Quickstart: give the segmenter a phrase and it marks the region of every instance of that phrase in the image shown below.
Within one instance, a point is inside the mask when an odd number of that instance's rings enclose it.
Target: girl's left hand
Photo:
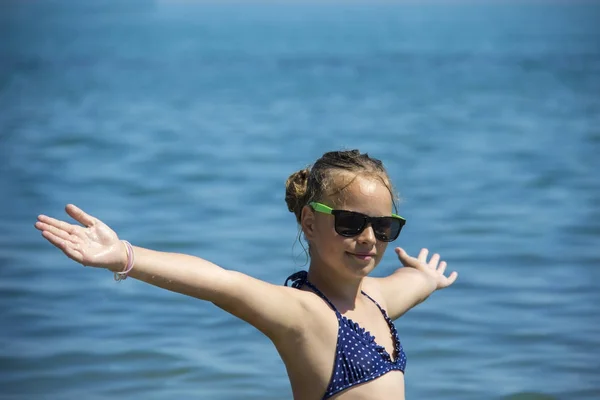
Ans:
[[[455,270],[448,276],[443,275],[448,264],[444,261],[440,261],[440,255],[436,253],[431,256],[429,262],[427,262],[427,257],[429,253],[428,249],[424,248],[421,250],[416,258],[408,255],[404,249],[397,247],[395,251],[404,267],[408,267],[413,268],[421,272],[431,279],[432,284],[435,283],[435,290],[443,289],[453,284],[457,278],[458,274]]]

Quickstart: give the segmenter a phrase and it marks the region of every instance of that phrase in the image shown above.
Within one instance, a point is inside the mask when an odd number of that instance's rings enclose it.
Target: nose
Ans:
[[[365,228],[359,235],[356,239],[362,244],[374,244],[376,243],[376,239],[373,228],[372,228],[371,224],[368,224]]]

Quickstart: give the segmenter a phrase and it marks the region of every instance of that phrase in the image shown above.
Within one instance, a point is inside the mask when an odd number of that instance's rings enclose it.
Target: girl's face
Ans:
[[[387,247],[388,243],[376,239],[373,229],[370,224],[359,234],[353,237],[345,237],[337,234],[334,228],[334,216],[313,211],[309,208],[304,210],[302,224],[305,235],[311,245],[311,265],[333,269],[337,275],[352,277],[363,277],[368,275],[379,263]],[[369,216],[390,216],[392,211],[392,202],[391,195],[387,187],[377,178],[358,176],[344,191],[343,201],[334,203],[331,199],[323,199],[321,202],[335,209],[359,212]]]

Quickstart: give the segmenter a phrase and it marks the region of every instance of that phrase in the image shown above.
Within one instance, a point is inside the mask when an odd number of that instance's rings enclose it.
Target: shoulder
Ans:
[[[299,350],[312,354],[318,358],[317,354],[325,352],[333,344],[334,349],[338,330],[338,319],[334,310],[321,298],[317,294],[305,287],[300,289],[282,286],[282,288],[290,300],[296,306],[288,310],[290,319],[294,320],[293,329],[280,331],[279,334],[271,336],[271,339],[284,358],[297,354]]]
[[[317,320],[321,317],[325,317],[325,319],[329,319],[331,316],[335,316],[335,311],[330,307],[328,303],[308,287],[304,286],[301,288],[284,287],[289,296],[293,297],[295,302],[300,306],[299,311],[307,321],[312,321]]]
[[[214,289],[215,293],[209,300],[219,307],[251,324],[272,339],[288,336],[296,336],[305,330],[305,322],[312,308],[313,300],[309,294],[295,288],[268,282],[258,279],[237,271],[223,270],[222,275],[215,279]]]

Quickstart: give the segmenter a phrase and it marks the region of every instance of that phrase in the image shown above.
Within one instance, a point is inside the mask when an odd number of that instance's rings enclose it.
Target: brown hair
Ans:
[[[360,175],[372,176],[380,180],[389,189],[395,211],[398,197],[394,191],[387,173],[381,161],[357,150],[339,151],[327,152],[310,167],[305,168],[290,175],[286,182],[286,194],[285,198],[289,211],[295,214],[297,222],[300,223],[302,208],[312,201],[319,201],[324,197],[338,195],[342,193],[345,188],[349,186],[356,177]],[[340,183],[340,173],[351,173],[350,181],[344,180]]]

